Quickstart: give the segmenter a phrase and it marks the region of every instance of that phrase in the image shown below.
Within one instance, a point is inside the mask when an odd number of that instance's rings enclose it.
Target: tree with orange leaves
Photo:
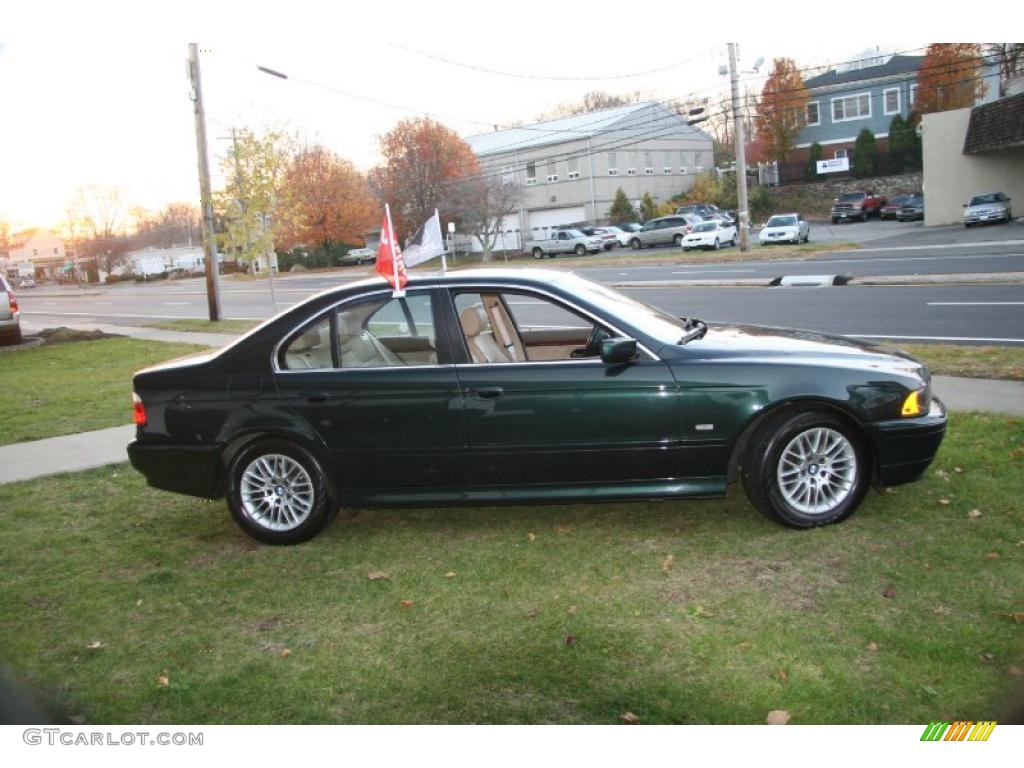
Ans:
[[[452,130],[429,118],[402,119],[390,132],[380,137],[380,149],[385,163],[371,172],[371,180],[382,200],[390,203],[393,221],[400,238],[411,234],[439,208],[443,218],[451,218],[459,213],[455,208],[453,193],[460,179],[480,174],[480,165],[470,146]]]
[[[276,239],[279,248],[288,249],[300,244],[321,246],[326,252],[332,244],[362,244],[367,231],[377,223],[379,211],[366,179],[352,163],[320,145],[315,145],[296,152],[285,175],[282,187],[282,195],[287,198],[292,217],[284,223]]]
[[[810,95],[799,69],[793,59],[776,57],[773,61],[773,68],[763,88],[757,117],[755,121],[758,139],[768,157],[779,162],[785,162],[789,152],[806,122],[806,107]]]
[[[923,114],[945,111],[973,106],[984,91],[984,85],[980,76],[981,58],[981,47],[976,43],[935,43],[929,45],[918,74],[918,89],[915,110]]]

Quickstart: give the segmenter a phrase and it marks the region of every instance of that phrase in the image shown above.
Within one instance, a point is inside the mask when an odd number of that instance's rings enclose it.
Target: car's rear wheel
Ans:
[[[769,416],[756,432],[747,449],[742,468],[742,482],[748,498],[762,514],[790,527],[807,528],[839,522],[853,513],[862,500],[869,483],[869,462],[861,435],[847,423],[825,411],[811,410],[798,413],[788,411]]]
[[[538,247],[534,247],[532,251],[532,256],[536,259],[540,259],[544,258],[544,253],[542,249]]]
[[[721,246],[720,240],[717,237],[714,242],[714,247],[713,245],[714,250],[720,250]]]
[[[252,537],[269,544],[280,545],[294,544],[310,539],[324,529],[335,517],[338,508],[330,497],[325,476],[318,460],[309,452],[295,443],[277,439],[257,441],[241,450],[231,463],[228,473],[227,502],[233,516],[241,528]]]
[[[638,251],[641,247],[641,241],[637,238],[633,238],[630,242],[631,248]]]

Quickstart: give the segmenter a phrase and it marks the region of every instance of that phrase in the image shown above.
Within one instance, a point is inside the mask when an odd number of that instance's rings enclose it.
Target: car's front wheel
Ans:
[[[633,238],[630,242],[631,248],[634,250],[639,250],[641,247],[641,241],[637,238]]]
[[[538,247],[534,247],[532,251],[532,256],[536,259],[540,259],[544,258],[544,253],[542,249]]]
[[[841,521],[853,513],[862,500],[869,483],[869,463],[862,438],[850,425],[825,411],[812,410],[798,413],[782,412],[769,417],[755,433],[743,460],[742,479],[745,492],[752,503],[762,514],[790,527],[807,528]]]
[[[325,476],[318,460],[310,453],[295,443],[283,440],[260,440],[241,450],[231,463],[228,473],[227,502],[233,516],[241,528],[252,537],[269,544],[280,545],[294,544],[310,539],[324,529],[337,514],[337,506],[330,497]]]

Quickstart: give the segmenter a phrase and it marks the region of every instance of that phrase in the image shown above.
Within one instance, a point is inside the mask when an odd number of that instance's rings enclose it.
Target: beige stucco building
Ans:
[[[973,194],[1000,191],[1011,198],[1011,207],[1018,217],[1024,213],[1024,94],[1018,94],[975,107],[923,115],[922,134],[926,226],[962,223],[963,206]]]
[[[53,277],[66,262],[66,255],[64,241],[49,230],[41,229],[31,229],[11,235],[9,253],[9,269],[18,267],[20,274],[25,266],[31,265],[33,271],[37,277]]]

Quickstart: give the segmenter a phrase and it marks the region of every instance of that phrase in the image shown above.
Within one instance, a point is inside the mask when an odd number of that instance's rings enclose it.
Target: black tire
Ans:
[[[964,223],[965,228],[970,228],[974,225],[971,223],[966,223],[965,221],[965,225]]]
[[[681,234],[676,234],[673,238],[673,242],[675,246],[679,247],[682,243],[683,237]]]
[[[717,251],[721,249],[721,245],[720,241],[717,237],[712,248]]]
[[[540,259],[544,258],[544,253],[542,249],[538,247],[534,247],[532,251],[532,256],[536,259]]]
[[[834,225],[838,223],[838,218],[836,217],[832,217],[831,219],[831,223]]]
[[[323,530],[336,516],[339,507],[331,497],[323,470],[318,460],[309,451],[286,439],[261,440],[247,446],[236,455],[228,469],[226,493],[227,503],[234,519],[245,532],[259,541],[273,545],[289,545],[308,540]],[[252,489],[263,485],[267,494]],[[298,520],[291,519],[292,512]]]
[[[641,242],[638,238],[633,238],[630,242],[631,248],[634,250],[638,250],[642,247]]]
[[[578,256],[582,256],[586,254],[587,250],[585,246],[581,244],[575,247],[575,254]]]
[[[785,410],[768,416],[758,428],[748,446],[742,462],[742,481],[745,492],[751,502],[762,514],[788,527],[807,528],[840,522],[850,516],[862,501],[870,482],[870,462],[862,435],[844,421],[826,411],[813,409],[799,412]],[[797,488],[782,489],[779,474],[780,464],[787,449],[805,439],[812,440],[819,434],[829,439],[842,438],[836,445],[837,455],[829,451],[825,457],[811,455],[802,470],[794,469],[791,481]],[[801,509],[793,494],[807,488],[808,499],[823,498],[823,508],[818,510]],[[845,482],[850,488],[820,488],[829,485],[829,476],[833,471],[846,473]],[[824,497],[829,493],[842,496],[831,503]],[[812,496],[816,483],[821,497]]]

